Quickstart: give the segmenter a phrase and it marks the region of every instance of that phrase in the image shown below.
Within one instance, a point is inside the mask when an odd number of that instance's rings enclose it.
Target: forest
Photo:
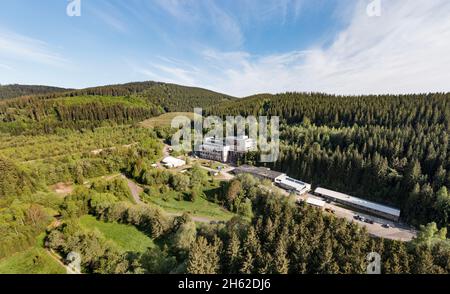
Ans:
[[[450,184],[450,154],[449,150],[450,94],[438,94],[399,96],[375,96],[345,97],[316,94],[287,93],[276,95],[263,95],[247,98],[234,103],[227,103],[208,109],[209,113],[220,115],[278,115],[282,121],[280,137],[282,142],[279,161],[266,166],[285,172],[294,177],[312,183],[314,187],[323,186],[356,196],[398,207],[402,209],[402,219],[417,226],[434,221],[441,227],[449,226],[450,198],[448,191]],[[246,159],[257,165],[257,157],[253,155]]]
[[[54,87],[34,85],[21,85],[16,84],[12,85],[0,85],[0,99],[9,99],[29,95],[46,94],[60,92],[68,91],[69,89]]]
[[[77,90],[68,90],[63,92],[55,91],[48,93],[36,95],[27,95],[13,99],[5,99],[0,102],[0,127],[0,131],[17,134],[46,134],[55,133],[57,129],[68,128],[78,130],[99,127],[107,125],[126,124],[142,121],[148,118],[154,117],[166,112],[183,111],[193,111],[194,107],[204,108],[222,102],[236,100],[233,97],[203,89],[155,82],[142,82],[119,85],[114,85]]]
[[[88,273],[190,273],[194,274],[217,273],[299,274],[312,273],[365,273],[367,265],[366,257],[369,252],[379,252],[383,257],[382,273],[448,273],[450,269],[450,251],[445,229],[438,230],[434,223],[422,228],[417,239],[408,244],[397,241],[383,240],[370,237],[364,229],[352,223],[322,213],[318,210],[304,204],[299,206],[291,199],[259,188],[259,181],[250,176],[244,176],[225,186],[221,194],[227,202],[236,197],[249,199],[253,213],[251,221],[241,216],[236,216],[225,224],[205,225],[195,225],[188,214],[169,220],[161,210],[150,205],[135,205],[119,200],[111,194],[89,192],[85,189],[76,191],[70,198],[66,198],[62,213],[69,219],[66,223],[50,232],[46,241],[46,245],[64,255],[74,250],[82,253],[84,270]],[[78,225],[75,217],[89,213],[104,221],[132,224],[156,241],[157,246],[138,254],[123,253],[94,233],[85,231]],[[238,183],[241,188],[239,195],[235,195],[234,183]],[[74,201],[79,204],[75,206],[68,204]]]
[[[55,255],[63,258],[73,251],[81,253],[83,273],[332,273],[366,273],[367,253],[375,251],[382,255],[382,273],[448,273],[450,269],[450,251],[448,237],[450,210],[450,162],[449,157],[450,95],[441,93],[420,95],[344,97],[314,93],[288,93],[276,95],[260,95],[239,99],[206,90],[156,82],[143,82],[75,90],[31,92],[16,91],[22,97],[0,100],[0,272],[31,271],[45,273],[66,271],[53,261]],[[402,210],[401,221],[417,227],[418,237],[409,242],[379,239],[369,235],[363,227],[306,205],[297,205],[293,199],[270,191],[270,182],[258,180],[249,175],[241,175],[231,181],[217,180],[196,163],[183,173],[154,167],[163,155],[163,143],[174,130],[156,127],[144,128],[138,122],[171,111],[191,111],[195,107],[203,107],[209,115],[279,115],[281,120],[281,147],[279,161],[266,166],[313,184],[397,207]],[[256,151],[245,156],[245,163],[260,165]],[[138,202],[130,191],[130,183],[140,188]],[[130,236],[130,245],[121,238],[123,231]],[[20,271],[13,265],[21,261]]]

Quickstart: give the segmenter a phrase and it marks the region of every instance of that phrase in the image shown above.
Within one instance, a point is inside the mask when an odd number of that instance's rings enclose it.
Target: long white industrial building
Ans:
[[[294,193],[298,195],[303,195],[311,191],[311,185],[296,179],[289,177],[285,174],[280,172],[274,171],[264,167],[256,167],[248,165],[243,165],[234,169],[233,172],[235,174],[241,174],[246,173],[251,174],[256,177],[262,179],[268,179],[274,182],[278,186],[284,189]]]
[[[401,210],[387,206],[348,195],[334,191],[319,187],[315,189],[314,194],[331,200],[335,202],[361,210],[393,221],[398,221],[400,216]]]
[[[312,190],[311,189],[311,185],[307,183],[301,181],[287,176],[285,173],[274,179],[275,184],[285,189],[293,192],[299,195],[302,195],[307,193]]]

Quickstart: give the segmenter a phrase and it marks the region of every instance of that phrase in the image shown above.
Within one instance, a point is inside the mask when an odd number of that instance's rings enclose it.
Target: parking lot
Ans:
[[[380,237],[387,239],[397,240],[404,241],[411,241],[416,235],[416,231],[406,225],[383,219],[363,213],[354,211],[336,204],[337,203],[329,203],[325,204],[325,209],[329,208],[334,211],[334,213],[337,217],[344,218],[359,225],[366,227],[368,233],[373,236]],[[373,220],[373,224],[365,222],[361,220],[356,220],[355,217],[359,216],[369,220]],[[303,198],[311,197],[323,200],[319,197],[309,194]],[[389,228],[383,227],[383,225],[389,225]]]

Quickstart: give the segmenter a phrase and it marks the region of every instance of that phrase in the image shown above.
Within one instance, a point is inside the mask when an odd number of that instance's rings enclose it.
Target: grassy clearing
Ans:
[[[0,260],[0,274],[65,274],[66,271],[63,266],[53,259],[45,249],[35,247],[22,252],[17,253],[11,256],[4,259]]]
[[[13,136],[6,134],[0,134],[0,154],[18,161],[24,161],[41,160],[63,156],[81,155],[84,153],[89,153],[94,150],[114,147],[119,148],[134,143],[143,141],[148,138],[149,134],[147,130],[140,128],[135,128],[128,126],[118,126],[116,127],[106,127],[98,128],[93,131],[89,131],[81,133],[76,131],[64,130],[58,134],[33,136],[29,135]]]
[[[43,234],[38,237],[35,247],[22,251],[0,260],[0,274],[65,274],[66,272],[65,268],[54,259],[43,247],[43,239],[45,235]]]
[[[80,223],[82,227],[88,230],[96,229],[102,233],[105,238],[110,240],[114,242],[119,248],[125,252],[143,252],[149,247],[154,247],[155,245],[152,239],[137,229],[133,226],[129,225],[114,223],[108,223],[97,220],[94,216],[86,215],[80,218]]]
[[[178,116],[185,116],[192,120],[193,120],[194,114],[190,112],[169,112],[171,113],[166,113],[161,115],[157,117],[151,118],[140,123],[140,125],[146,128],[161,127],[170,127],[173,119],[174,118]]]
[[[223,208],[219,205],[215,203],[211,202],[204,198],[200,197],[193,202],[184,200],[179,200],[178,193],[174,191],[170,191],[164,195],[145,195],[144,200],[161,207],[165,210],[169,212],[176,213],[180,213],[187,212],[194,216],[204,217],[215,220],[221,220],[226,221],[232,218],[234,215],[233,213]],[[211,195],[217,187],[210,187],[204,191],[206,195]]]

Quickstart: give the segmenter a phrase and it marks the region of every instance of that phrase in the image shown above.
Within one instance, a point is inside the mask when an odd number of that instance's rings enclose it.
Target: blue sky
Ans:
[[[264,92],[274,93],[288,91],[318,91],[341,94],[395,93],[450,91],[450,0],[220,0],[81,0],[81,17],[69,17],[65,12],[70,0],[2,0],[0,7],[0,83],[41,84],[76,88],[133,81],[154,80],[208,88],[238,96],[243,96]],[[380,13],[375,16],[368,14],[366,7],[374,2]]]

